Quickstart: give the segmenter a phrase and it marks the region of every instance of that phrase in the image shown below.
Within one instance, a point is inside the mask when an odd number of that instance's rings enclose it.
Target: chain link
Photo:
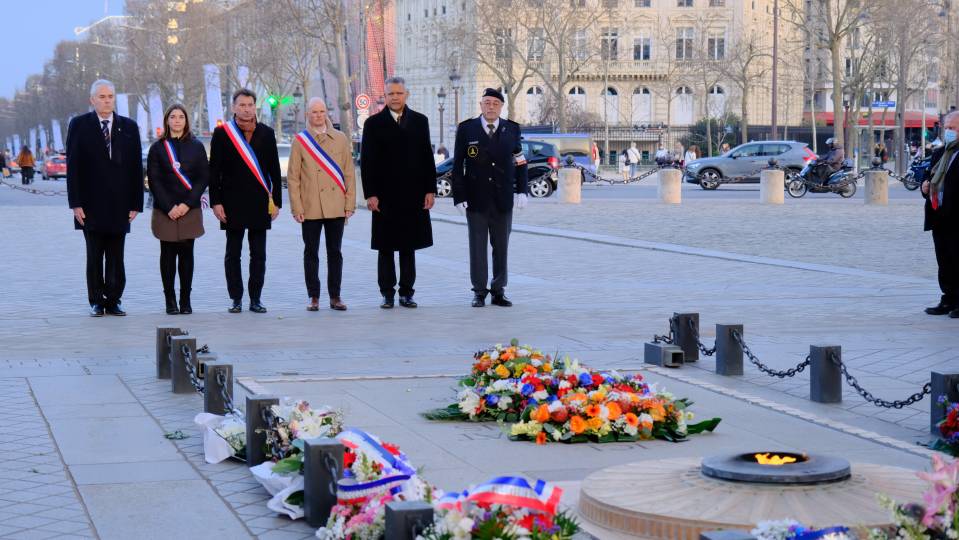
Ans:
[[[590,184],[594,183],[621,184],[628,184],[640,181],[657,173],[661,170],[673,167],[663,166],[658,166],[632,177],[622,180],[614,178],[610,179],[604,178],[598,174],[591,171],[579,163],[567,163],[563,168],[575,168],[580,170],[584,177],[584,183]]]
[[[195,368],[192,361],[193,359],[192,353],[185,343],[181,348],[181,352],[191,383],[197,392],[203,393],[204,389],[197,377]]]
[[[67,190],[45,190],[34,188],[30,188],[8,182],[4,180],[0,180],[0,183],[12,189],[45,196],[63,196],[67,194]]]
[[[714,356],[716,349],[715,343],[712,348],[706,348],[704,344],[700,340],[699,330],[691,317],[687,319],[690,332],[694,335],[699,351],[705,356]]]
[[[922,400],[926,394],[930,394],[932,390],[932,386],[931,382],[926,383],[921,390],[913,394],[904,400],[889,401],[877,398],[861,386],[856,378],[848,372],[845,364],[837,356],[834,352],[829,352],[829,358],[832,363],[838,366],[847,383],[852,387],[868,402],[879,407],[901,409]]]
[[[669,331],[667,335],[653,335],[653,343],[659,343],[674,344],[675,338],[674,330],[677,320],[676,316],[672,316],[669,320]]]
[[[215,380],[219,388],[221,398],[224,404],[224,407],[227,413],[239,419],[243,419],[243,415],[242,412],[235,408],[232,398],[227,391],[227,382],[225,372],[224,370],[216,370]]]
[[[731,330],[731,337],[737,342],[748,359],[752,363],[761,371],[769,375],[779,378],[783,378],[792,377],[804,371],[811,363],[811,358],[807,355],[803,362],[794,367],[782,371],[774,370],[763,363],[756,357],[745,343],[741,334],[735,330]]]
[[[270,448],[271,456],[275,461],[287,457],[280,445],[280,439],[277,430],[277,423],[279,419],[273,412],[270,406],[261,409],[261,417],[266,425],[265,433],[266,437],[266,442]]]

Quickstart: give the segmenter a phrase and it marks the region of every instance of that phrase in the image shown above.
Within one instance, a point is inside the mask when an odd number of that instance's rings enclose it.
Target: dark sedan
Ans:
[[[554,145],[548,143],[522,140],[523,151],[528,163],[528,192],[530,196],[539,198],[550,196],[555,190],[557,186],[557,174],[560,164],[560,154]],[[449,197],[452,193],[452,186],[448,173],[452,170],[453,158],[451,157],[436,165],[437,177],[437,194],[441,197]]]

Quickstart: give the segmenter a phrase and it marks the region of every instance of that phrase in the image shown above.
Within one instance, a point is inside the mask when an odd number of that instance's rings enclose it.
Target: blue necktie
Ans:
[[[109,125],[109,120],[101,120],[102,127],[102,131],[105,141],[107,151],[109,156],[111,156],[111,139]]]

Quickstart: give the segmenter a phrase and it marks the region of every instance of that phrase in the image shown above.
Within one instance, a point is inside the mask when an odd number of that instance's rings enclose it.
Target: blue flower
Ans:
[[[531,395],[534,391],[535,390],[533,385],[528,383],[525,383],[521,388],[521,394],[525,396],[527,396]]]
[[[486,397],[487,406],[491,407],[495,407],[497,404],[499,400],[499,396],[495,395],[496,394],[491,394]]]
[[[535,399],[534,398],[530,398],[527,402],[527,406],[534,406],[538,405],[539,402]]]
[[[947,399],[947,396],[945,395],[940,395],[937,400],[938,404],[942,404],[946,403]]]
[[[592,385],[592,377],[587,373],[582,373],[579,377],[579,382],[581,386],[588,386]]]
[[[558,399],[555,395],[551,394],[549,396],[548,394],[547,401],[549,403],[551,403],[557,400]]]

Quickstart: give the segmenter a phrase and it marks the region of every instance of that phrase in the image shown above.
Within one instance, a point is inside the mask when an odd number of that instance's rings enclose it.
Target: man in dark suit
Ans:
[[[458,125],[455,141],[452,186],[454,202],[457,208],[466,212],[469,239],[470,271],[473,294],[472,307],[484,307],[487,293],[492,292],[491,304],[506,307],[513,305],[503,292],[507,284],[507,256],[513,208],[524,209],[527,202],[527,162],[522,152],[520,124],[500,117],[504,101],[502,93],[487,87],[480,102],[482,115],[465,121]],[[488,289],[487,242],[492,246],[493,276]]]
[[[271,227],[271,222],[277,218],[282,201],[282,185],[276,138],[272,129],[256,120],[256,95],[248,89],[240,89],[233,94],[232,107],[234,118],[215,129],[211,140],[209,181],[211,206],[226,235],[225,271],[229,296],[233,300],[228,312],[241,313],[244,290],[240,260],[244,233],[248,236],[250,254],[248,291],[250,299],[249,310],[256,313],[267,312],[260,299],[265,277],[266,257],[266,233]]]
[[[112,82],[98,79],[91,87],[91,101],[94,111],[73,118],[68,126],[67,145],[67,172],[68,204],[73,211],[75,228],[83,231],[86,244],[86,275],[91,317],[100,317],[105,314],[121,316],[126,314],[121,308],[121,298],[125,285],[124,252],[125,236],[130,230],[130,224],[143,208],[143,179],[142,160],[138,126],[133,120],[115,114],[115,89]]]
[[[945,116],[943,123],[943,139],[945,145],[933,153],[932,165],[930,169],[931,179],[923,182],[921,189],[926,198],[924,230],[931,230],[938,267],[938,279],[942,294],[939,304],[925,309],[926,314],[941,315],[947,314],[952,318],[959,318],[959,141],[956,136],[959,131],[959,112],[952,112]]]
[[[402,77],[393,77],[387,81],[385,87],[387,107],[367,120],[364,125],[361,152],[361,178],[368,209],[372,212],[372,227],[371,248],[378,251],[378,284],[383,298],[380,308],[392,309],[397,280],[393,253],[399,251],[399,302],[402,307],[415,308],[418,304],[413,300],[415,277],[415,250],[431,246],[433,242],[429,210],[433,207],[436,190],[436,172],[432,151],[427,117],[410,109],[406,104],[409,93]]]

